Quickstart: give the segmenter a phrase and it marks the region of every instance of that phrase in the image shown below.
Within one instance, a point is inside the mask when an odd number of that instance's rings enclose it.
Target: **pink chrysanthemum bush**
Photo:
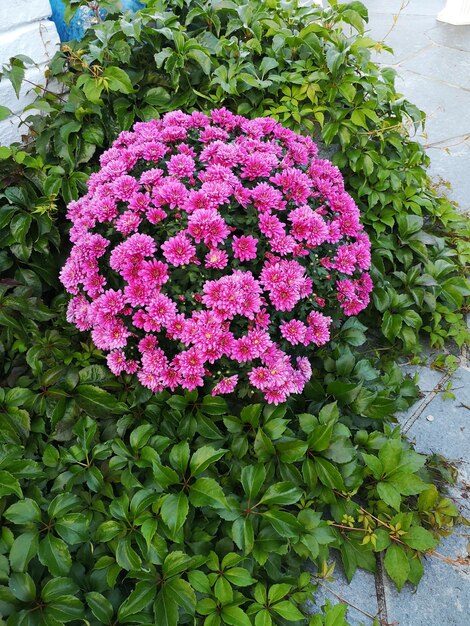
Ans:
[[[339,324],[341,316],[355,315],[367,306],[372,285],[369,275],[370,243],[360,223],[359,209],[345,190],[341,173],[330,162],[318,158],[317,148],[311,138],[300,136],[267,117],[249,120],[221,108],[208,114],[172,112],[160,119],[136,124],[131,132],[122,132],[100,161],[102,170],[90,176],[87,195],[69,205],[68,216],[73,223],[70,233],[73,249],[61,273],[61,281],[72,296],[68,309],[68,320],[84,331],[90,329],[95,346],[107,353],[108,365],[114,374],[136,373],[141,383],[155,392],[165,389],[210,387],[213,395],[230,393],[242,382],[262,392],[267,403],[278,403],[301,391],[312,374],[308,356],[314,347],[328,343],[332,324]]]

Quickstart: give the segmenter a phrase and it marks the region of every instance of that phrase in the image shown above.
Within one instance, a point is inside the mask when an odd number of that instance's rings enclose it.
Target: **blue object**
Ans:
[[[91,26],[96,23],[96,17],[93,11],[86,6],[79,8],[69,24],[66,24],[64,18],[65,6],[62,0],[50,0],[52,15],[50,19],[55,23],[61,41],[80,40],[84,35],[87,29]],[[130,10],[134,12],[145,6],[138,0],[121,0],[121,5],[122,11]],[[100,16],[104,19],[106,15],[106,11],[100,9]]]

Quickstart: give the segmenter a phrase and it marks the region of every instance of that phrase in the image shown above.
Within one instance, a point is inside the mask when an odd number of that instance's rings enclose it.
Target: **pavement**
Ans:
[[[369,10],[369,35],[393,48],[394,54],[382,52],[375,60],[381,64],[395,68],[397,72],[397,89],[409,100],[427,113],[426,129],[415,138],[424,144],[431,158],[430,175],[462,212],[470,211],[470,26],[453,26],[437,21],[436,16],[445,4],[445,0],[362,0]],[[371,626],[376,616],[382,626],[470,626],[470,527],[458,526],[452,535],[444,539],[435,552],[425,559],[424,575],[417,589],[408,583],[399,594],[379,563],[376,575],[359,570],[349,585],[338,562],[334,571],[335,581],[319,587],[314,604],[320,608],[326,598],[334,604],[342,598],[350,604],[347,616],[351,626]],[[458,468],[458,481],[449,494],[460,508],[464,517],[470,518],[470,363],[465,348],[459,356],[458,368],[452,373],[438,371],[426,366],[403,366],[409,374],[418,373],[421,398],[407,413],[397,416],[404,433],[415,445],[418,452],[442,454]]]

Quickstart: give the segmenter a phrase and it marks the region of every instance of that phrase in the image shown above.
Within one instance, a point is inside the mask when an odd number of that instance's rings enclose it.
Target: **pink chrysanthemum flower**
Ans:
[[[304,343],[306,338],[307,328],[304,323],[299,320],[290,320],[292,321],[282,323],[280,328],[281,334],[287,341],[293,345]]]
[[[111,148],[100,157],[101,169],[90,176],[87,195],[69,204],[71,253],[59,276],[71,297],[66,318],[83,331],[89,331],[96,346],[108,353],[107,362],[114,375],[137,373],[138,381],[153,391],[205,388],[214,395],[233,392],[241,380],[249,383],[269,403],[277,404],[302,391],[311,374],[308,352],[329,341],[332,317],[337,325],[342,315],[357,315],[369,302],[372,283],[367,272],[370,266],[370,242],[361,225],[359,209],[346,191],[338,168],[320,158],[312,138],[298,135],[269,118],[247,119],[221,108],[208,114],[173,111],[156,120],[135,123],[133,130],[121,132]],[[311,307],[325,308],[332,316],[324,315]],[[232,371],[237,373],[221,378],[221,372]]]
[[[251,236],[244,236],[238,237],[234,236],[232,245],[234,257],[242,261],[249,261],[256,258],[257,254],[257,250],[256,246],[259,240]]]
[[[238,380],[238,375],[232,375],[234,376],[223,378],[216,384],[211,393],[213,397],[214,396],[232,393],[236,387]]]
[[[177,266],[186,265],[190,263],[195,254],[196,250],[189,240],[185,235],[180,233],[169,239],[162,245],[163,254],[168,263]]]

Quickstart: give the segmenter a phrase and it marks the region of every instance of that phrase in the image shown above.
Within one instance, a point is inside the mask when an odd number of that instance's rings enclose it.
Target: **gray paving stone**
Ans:
[[[457,26],[440,22],[436,22],[436,26],[426,33],[430,40],[445,47],[470,52],[470,26]]]
[[[424,48],[431,45],[435,45],[427,35],[425,31],[432,30],[435,25],[435,19],[431,17],[410,15],[405,17],[400,17],[394,25],[393,16],[388,14],[372,13],[370,17],[367,34],[378,41],[382,41],[385,37],[384,43],[393,49],[393,54],[384,51],[375,55],[374,60],[380,64],[389,65],[395,64],[400,62],[415,54]]]
[[[444,540],[438,551],[444,557],[448,558],[449,562],[435,556],[426,558],[423,577],[416,589],[407,583],[400,594],[388,579],[385,583],[385,597],[387,608],[388,623],[401,626],[468,626],[470,619],[470,571],[466,546],[468,541],[468,536],[462,526],[451,536]],[[451,564],[454,560],[463,561],[463,563]]]
[[[413,103],[426,112],[427,116],[424,135],[419,135],[415,138],[425,145],[440,141],[444,142],[444,146],[456,137],[463,136],[470,131],[470,125],[468,121],[468,112],[470,108],[470,92],[459,88],[450,86],[437,78],[422,76],[399,66],[396,81],[397,90]]]
[[[407,4],[402,0],[364,0],[364,4],[368,7],[370,11],[397,15],[402,7],[401,14],[404,15],[409,15],[436,16],[445,5],[445,0],[410,0]]]
[[[423,49],[417,54],[406,60],[400,63],[400,67],[426,77],[440,80],[449,85],[460,87],[464,89],[470,90],[470,59],[468,53],[465,51],[448,48],[431,44],[430,46]]]
[[[448,147],[444,146],[437,146],[428,149],[431,159],[431,164],[429,170],[431,177],[436,181],[442,180],[449,181],[451,186],[449,190],[444,189],[444,193],[453,201],[457,203],[458,207],[462,212],[466,212],[470,211],[470,179],[468,175],[470,160],[470,121],[468,136],[462,138],[456,139],[456,145]],[[468,97],[470,107],[470,96],[469,99]]]
[[[408,431],[408,437],[416,441],[416,447],[419,452],[428,453],[435,452],[441,454],[450,460],[468,459],[470,447],[470,370],[460,367],[452,377],[455,399],[444,399],[442,394],[438,394],[426,408],[422,415],[417,419]],[[432,422],[426,418],[430,415],[434,417]]]
[[[335,582],[326,582],[325,586],[319,585],[318,589],[315,594],[313,601],[307,604],[312,613],[318,612],[327,599],[333,604],[340,602],[338,596],[342,597],[366,613],[375,616],[378,612],[374,575],[368,572],[359,569],[349,585],[338,561],[334,571]],[[369,626],[372,620],[359,610],[351,606],[348,607],[347,618],[350,626],[360,626],[364,625]]]

